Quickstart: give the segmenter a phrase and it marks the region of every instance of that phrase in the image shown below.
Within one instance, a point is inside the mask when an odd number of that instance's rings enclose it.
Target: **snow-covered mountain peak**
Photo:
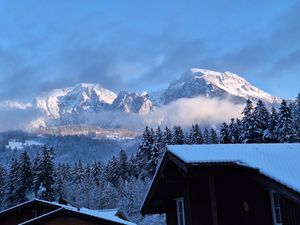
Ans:
[[[69,96],[73,96],[71,95],[78,96],[82,96],[84,101],[97,96],[99,100],[100,101],[106,103],[111,104],[116,97],[117,95],[113,92],[109,90],[102,87],[102,86],[98,84],[80,83],[73,87],[66,95]]]
[[[222,97],[220,98],[232,97],[238,100],[242,101],[249,98],[254,101],[261,100],[265,102],[273,104],[279,103],[281,99],[275,97],[257,88],[252,85],[245,79],[241,77],[236,74],[229,72],[218,72],[206,69],[192,68],[183,74],[179,80],[172,82],[168,89],[163,93],[162,98],[162,102],[165,103],[175,100],[179,98],[189,98],[198,96],[213,97]]]
[[[76,111],[88,111],[92,108],[98,107],[101,104],[111,104],[115,99],[117,95],[113,92],[109,90],[102,87],[101,85],[97,84],[80,83],[73,87],[69,87],[65,88],[52,90],[52,91],[34,99],[34,105],[38,108],[46,112],[48,117],[52,119],[56,119],[60,118],[62,114],[75,112]]]

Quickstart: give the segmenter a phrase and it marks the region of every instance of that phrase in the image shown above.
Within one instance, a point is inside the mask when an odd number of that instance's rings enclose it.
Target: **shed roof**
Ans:
[[[266,177],[278,184],[289,189],[293,192],[291,195],[286,193],[290,197],[294,199],[294,191],[297,195],[296,199],[300,204],[300,143],[295,144],[221,144],[199,145],[171,145],[167,146],[167,150],[155,174],[150,188],[146,196],[141,211],[143,215],[149,212],[150,201],[159,190],[158,186],[161,179],[164,179],[163,172],[169,161],[170,161],[185,171],[188,172],[190,168],[206,166],[204,168],[218,166],[229,166],[236,165],[244,168],[248,168],[252,171]]]
[[[187,164],[196,164],[219,163],[233,163],[259,170],[258,171],[262,174],[300,193],[300,144],[295,144],[225,144],[203,145],[173,145],[168,146],[168,151],[170,152]]]
[[[85,208],[78,208],[68,205],[61,204],[57,202],[51,202],[39,199],[34,199],[32,200],[31,200],[13,207],[12,207],[0,212],[0,216],[8,213],[25,207],[34,204],[40,204],[45,205],[52,206],[56,209],[55,210],[37,217],[31,219],[23,222],[20,225],[30,224],[46,217],[50,217],[55,215],[63,211],[71,212],[76,214],[81,215],[87,216],[104,220],[114,222],[118,224],[129,225],[135,225],[135,224],[124,219],[122,218],[127,218],[117,209],[92,210]]]

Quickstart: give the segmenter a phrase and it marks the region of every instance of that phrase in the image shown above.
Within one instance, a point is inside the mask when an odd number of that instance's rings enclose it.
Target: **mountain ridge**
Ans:
[[[268,105],[278,105],[282,99],[273,96],[252,85],[245,79],[231,72],[218,72],[206,69],[192,68],[182,74],[180,78],[171,82],[168,88],[164,90],[150,93],[145,92],[141,93],[121,91],[118,94],[96,83],[80,83],[72,87],[51,90],[50,92],[36,97],[31,103],[15,102],[7,101],[0,103],[0,109],[6,106],[12,108],[16,108],[20,110],[35,109],[41,112],[45,116],[40,116],[31,122],[29,128],[35,128],[51,126],[72,125],[79,125],[86,124],[88,117],[85,115],[94,114],[98,116],[113,117],[124,113],[130,115],[137,115],[142,117],[155,111],[161,107],[183,98],[192,98],[199,97],[225,99],[231,101],[236,104],[244,104],[247,99],[254,101],[262,100]],[[111,126],[110,121],[103,123],[96,123],[100,126]],[[102,115],[103,111],[106,115]]]

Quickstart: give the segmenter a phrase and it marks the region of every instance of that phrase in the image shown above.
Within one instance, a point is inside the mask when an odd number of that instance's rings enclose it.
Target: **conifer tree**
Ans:
[[[230,140],[229,136],[228,125],[224,122],[223,122],[220,129],[220,143],[226,144],[231,143]]]
[[[210,137],[209,132],[207,128],[205,128],[203,134],[204,143],[206,144],[210,144]]]
[[[97,187],[102,186],[104,177],[103,176],[103,169],[101,163],[97,161],[94,161],[91,166],[91,172],[95,183]]]
[[[172,133],[170,129],[169,129],[166,125],[165,130],[163,134],[165,144],[168,145],[172,144],[172,139],[173,139],[172,137]]]
[[[253,113],[253,108],[252,101],[248,99],[246,103],[246,105],[242,113],[244,116],[242,119],[242,134],[241,136],[242,142],[248,143],[252,143],[254,139],[254,125],[252,113]]]
[[[151,154],[149,164],[149,166],[148,164],[150,176],[151,178],[154,174],[162,156],[165,151],[166,147],[165,141],[162,133],[160,127],[158,127],[155,134],[154,143],[152,146]]]
[[[42,149],[42,152],[38,160],[35,170],[35,176],[34,180],[35,186],[38,186],[37,196],[45,200],[51,201],[54,199],[55,195],[54,179],[55,175],[55,169],[53,160],[55,155],[54,150],[53,148],[48,148],[44,146]]]
[[[231,118],[231,121],[228,127],[228,131],[229,139],[231,143],[240,143],[241,141],[241,123],[240,119],[236,118],[236,120],[233,118]]]
[[[300,93],[299,93],[295,101],[295,102],[292,113],[293,120],[292,123],[293,123],[292,128],[293,126],[294,139],[296,142],[300,142]]]
[[[128,162],[128,158],[126,152],[123,150],[122,149],[119,153],[119,159],[118,157],[119,164],[118,166],[120,178],[124,181],[129,180],[129,173]]]
[[[219,139],[217,134],[215,130],[216,129],[211,128],[210,131],[210,143],[213,144],[218,144],[219,143]]]
[[[74,181],[73,179],[74,183],[80,184],[78,185],[82,184],[85,178],[85,173],[82,163],[81,159],[80,161],[79,159],[78,163],[75,163],[73,175],[74,175]]]
[[[154,141],[153,133],[147,126],[144,131],[141,143],[139,146],[137,153],[136,152],[135,162],[137,166],[137,170],[140,171],[140,174],[143,178],[149,175],[149,163],[148,163],[151,159],[151,152]]]
[[[267,142],[271,139],[270,135],[270,131],[268,129],[269,121],[270,117],[269,113],[264,104],[261,100],[259,100],[254,110],[252,115],[253,123],[253,138],[252,142],[258,143]]]
[[[192,125],[192,127],[190,131],[190,144],[203,144],[204,142],[204,140],[200,129],[198,124],[194,124],[196,125]]]
[[[20,187],[19,183],[20,179],[19,174],[19,164],[17,160],[18,159],[13,158],[10,163],[10,168],[6,185],[5,186],[5,201],[8,207],[9,207],[13,206],[19,203],[18,197],[17,194]]]
[[[27,195],[32,189],[33,181],[33,177],[32,172],[30,159],[26,150],[24,150],[20,157],[19,164],[20,187],[17,194],[18,197],[20,202],[23,202],[27,200],[26,194]]]
[[[185,139],[183,131],[181,127],[182,126],[174,126],[173,128],[173,132],[172,136],[173,138],[172,143],[176,145],[181,145],[185,143]]]
[[[280,106],[279,111],[279,116],[278,125],[277,129],[279,142],[283,143],[287,142],[291,142],[293,140],[292,125],[292,121],[291,110],[286,101],[284,100],[283,100]]]
[[[119,178],[120,178],[119,172],[118,161],[114,155],[111,160],[109,160],[105,168],[105,174],[106,180],[113,184],[115,187],[118,186],[119,182]]]
[[[6,176],[7,176],[6,171],[1,165],[0,167],[0,210],[4,209],[5,205],[6,207],[5,196]]]
[[[270,118],[268,126],[268,130],[270,131],[271,137],[271,141],[269,142],[276,142],[274,143],[278,142],[278,134],[277,130],[278,124],[278,114],[275,108],[273,107],[272,106],[271,111]]]

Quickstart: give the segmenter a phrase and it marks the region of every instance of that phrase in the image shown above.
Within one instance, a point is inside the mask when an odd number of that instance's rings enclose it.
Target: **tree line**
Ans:
[[[283,100],[278,109],[273,108],[269,110],[261,100],[254,105],[249,99],[242,113],[242,119],[232,119],[228,124],[224,122],[217,128],[202,127],[197,123],[188,128],[184,128],[180,126],[156,128],[145,127],[140,143],[136,152],[129,156],[122,150],[105,163],[94,161],[90,164],[79,161],[73,164],[63,163],[54,165],[55,153],[53,148],[45,147],[31,160],[26,150],[18,157],[11,160],[9,168],[0,167],[0,205],[4,208],[18,204],[35,197],[51,201],[62,196],[76,203],[80,206],[93,209],[110,208],[119,208],[128,214],[132,220],[141,224],[164,224],[164,217],[140,217],[139,210],[149,187],[153,176],[165,151],[167,145],[196,144],[243,143],[269,143],[300,142],[300,94],[297,99],[289,103]]]
[[[55,165],[55,152],[53,148],[44,146],[32,161],[25,149],[18,158],[13,158],[10,163],[9,168],[0,167],[0,208],[4,209],[24,202],[31,199],[36,198],[43,199],[49,201],[55,201],[61,196],[75,203],[79,206],[94,209],[118,208],[125,212],[131,220],[141,224],[164,224],[164,216],[152,216],[142,217],[139,212],[140,207],[151,182],[150,177],[146,176],[142,177],[138,170],[135,155],[128,157],[126,151],[121,150],[117,156],[113,156],[106,164],[95,160],[91,164],[80,161],[72,164],[66,163],[62,163]]]

